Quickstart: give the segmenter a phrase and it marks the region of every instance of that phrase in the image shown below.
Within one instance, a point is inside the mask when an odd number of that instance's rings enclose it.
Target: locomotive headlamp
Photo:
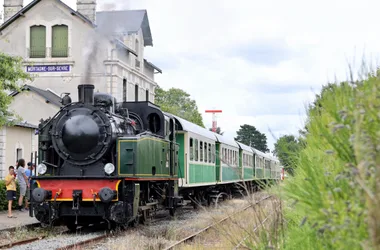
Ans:
[[[47,166],[45,164],[41,163],[37,166],[37,170],[38,174],[42,174],[41,175],[45,174],[47,170]]]
[[[112,174],[115,170],[115,166],[111,163],[107,163],[104,167],[105,174],[106,172],[108,175]]]

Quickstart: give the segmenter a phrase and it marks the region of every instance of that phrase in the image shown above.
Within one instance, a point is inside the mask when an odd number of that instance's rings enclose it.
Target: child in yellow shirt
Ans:
[[[15,167],[11,166],[9,168],[9,173],[5,178],[5,182],[6,186],[7,194],[6,194],[8,202],[8,218],[16,218],[16,217],[12,215],[12,204],[13,200],[16,200],[16,188],[15,173],[14,168]]]

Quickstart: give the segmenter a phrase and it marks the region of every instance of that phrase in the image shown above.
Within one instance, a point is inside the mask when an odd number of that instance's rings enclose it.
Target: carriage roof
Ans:
[[[216,139],[214,133],[196,124],[190,122],[184,119],[169,113],[163,112],[166,114],[173,116],[175,119],[177,124],[180,125],[180,130],[190,132],[207,138],[215,141]]]
[[[239,145],[241,149],[247,151],[251,153],[253,153],[253,152],[252,148],[242,143],[236,141],[237,144]]]

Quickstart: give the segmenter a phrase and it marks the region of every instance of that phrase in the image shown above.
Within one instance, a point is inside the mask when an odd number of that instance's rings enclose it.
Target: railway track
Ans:
[[[63,250],[64,249],[76,249],[87,245],[91,245],[97,242],[101,242],[109,237],[117,237],[122,236],[127,230],[107,231],[109,230],[99,231],[94,234],[88,234],[87,236],[85,231],[84,235],[83,232],[75,234],[70,233],[68,230],[63,230],[58,232],[51,237],[47,237],[50,233],[43,234],[43,233],[39,236],[28,239],[10,243],[5,244],[0,246],[0,249],[15,247],[18,249],[41,249],[40,247],[45,245],[44,241],[45,242],[49,241],[50,243],[56,241],[54,247],[45,247],[47,248]],[[193,238],[211,228],[217,224],[221,223],[226,220],[230,217],[247,209],[253,205],[257,204],[264,200],[268,199],[272,196],[267,196],[262,199],[250,205],[245,206],[243,209],[235,213],[228,217],[224,218],[217,223],[209,226],[206,228],[184,239],[169,247],[168,249],[171,249],[177,245],[189,241]],[[164,222],[162,221],[170,220],[171,216],[165,213],[157,213],[154,218],[151,219],[142,227]],[[182,208],[177,211],[176,215],[184,214],[189,210],[186,208]],[[40,222],[26,226],[30,229],[40,226]],[[11,228],[1,231],[9,231],[9,232],[17,230],[17,228]],[[65,243],[60,243],[58,238],[66,238]],[[83,228],[78,228],[77,232],[81,231]],[[70,238],[76,238],[76,240],[70,240]],[[64,233],[64,237],[60,236]],[[134,228],[129,228],[132,230]],[[89,230],[82,230],[87,231]]]
[[[89,244],[93,244],[97,242],[101,241],[111,236],[121,236],[126,231],[119,231],[121,232],[113,233],[106,233],[102,235],[72,244],[62,247],[56,249],[59,250],[63,250],[76,249],[77,247],[84,246]],[[161,214],[153,219],[148,220],[145,225],[141,225],[144,226],[149,226],[155,223],[160,222],[167,220],[172,217],[169,214],[165,215]],[[186,210],[182,210],[183,208],[182,209],[177,211],[177,216],[182,214],[181,213],[186,213]],[[129,228],[132,229],[134,228]]]
[[[1,245],[0,244],[0,249],[6,249],[12,247],[26,244],[36,241],[40,240],[46,237],[47,236],[39,236],[41,237],[36,237],[24,240],[22,240],[18,241],[5,244]]]
[[[225,217],[217,222],[214,223],[209,225],[195,233],[191,234],[191,235],[184,238],[176,242],[165,249],[166,250],[174,249],[175,247],[187,242],[191,241],[198,236],[219,224],[231,218],[235,215],[240,213],[255,205],[259,204],[259,203],[272,197],[272,195],[269,195],[265,197],[254,203],[250,204],[246,206],[240,210],[230,215]]]
[[[47,233],[41,233],[41,235],[40,235],[26,239],[15,241],[3,244],[0,244],[0,249],[6,249],[12,247],[19,246],[27,244],[44,239],[44,238],[48,237],[49,234]],[[13,227],[15,228],[10,228],[1,230],[1,232],[12,232],[18,229],[20,227]],[[38,227],[38,225],[34,225],[30,224],[30,225],[23,226],[25,227],[30,230],[30,229]],[[68,231],[60,231],[62,232],[57,232],[61,234],[68,233]],[[40,223],[36,223],[34,224],[38,224]]]
[[[125,232],[124,230],[117,231],[115,232],[106,230],[100,235],[96,235],[87,239],[76,242],[72,244],[65,244],[64,246],[57,248],[53,249],[74,249],[80,246],[84,246],[85,245],[94,243],[105,239],[111,236],[118,236]],[[8,249],[12,247],[21,246],[19,247],[28,246],[28,248],[30,244],[45,239],[49,236],[49,232],[45,233],[41,232],[41,235],[27,239],[23,240],[16,241],[3,244],[0,244],[0,249]],[[156,218],[149,219],[146,223],[146,227],[152,224],[161,222],[167,220],[171,217],[169,214],[162,213],[158,213]],[[66,238],[72,236],[79,237],[68,230],[61,230],[57,232],[56,231],[56,235],[60,235],[64,234]],[[41,223],[35,223],[23,226],[23,227],[29,230],[37,228],[41,226]],[[89,231],[93,231],[99,225],[95,225],[91,227],[80,227],[77,229],[77,233],[82,230]],[[7,232],[11,233],[19,229],[21,227],[13,227],[9,228],[0,230],[0,233]],[[186,210],[182,211],[183,210],[178,210],[177,214],[179,215],[182,213],[186,212]],[[52,236],[55,237],[60,237],[58,236]]]
[[[98,225],[99,224],[96,224],[92,226],[83,227],[79,227],[75,233],[72,232],[64,227],[65,229],[55,228],[51,231],[41,232],[41,234],[37,236],[26,239],[11,242],[3,244],[0,244],[0,249],[7,249],[13,247],[17,247],[17,246],[21,247],[25,246],[26,247],[33,243],[37,241],[42,241],[40,240],[46,239],[50,236],[54,236],[52,237],[55,238],[65,235],[64,237],[70,237],[70,235],[75,235],[79,233],[79,235],[81,230],[87,231],[94,231]],[[1,230],[2,233],[7,232],[11,233],[20,228],[21,227],[12,227],[14,228],[10,228]],[[41,224],[39,223],[34,223],[36,224],[31,224],[23,227],[28,229],[28,230],[36,228]],[[49,228],[46,229],[49,230]]]
[[[43,236],[39,237],[34,237],[24,240],[17,241],[4,244],[0,244],[0,249],[5,249],[14,246],[25,244],[38,240],[42,237],[44,237],[46,236]],[[5,228],[0,230],[0,234],[7,233],[11,233],[21,228],[19,226],[15,226],[17,227]],[[36,228],[41,226],[41,223],[31,223],[33,224],[28,224],[22,227],[26,228],[28,230]]]
[[[260,227],[261,226],[270,218],[270,214],[271,216],[273,212],[271,213],[262,221],[257,225],[255,227],[253,230],[253,231],[255,234]],[[243,243],[250,235],[249,233],[248,235],[243,238],[233,249],[234,250],[239,248],[237,247],[240,247]]]
[[[13,232],[20,228],[20,226],[15,226],[17,227],[12,227],[8,228],[0,229],[0,234],[4,232]],[[34,228],[41,227],[41,223],[37,222],[39,223],[34,223],[21,226],[24,227],[28,229],[32,229]]]

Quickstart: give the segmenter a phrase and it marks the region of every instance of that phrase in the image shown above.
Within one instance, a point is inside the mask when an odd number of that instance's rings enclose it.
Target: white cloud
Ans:
[[[167,0],[124,0],[114,1],[98,0],[98,11],[107,3],[115,3],[116,8],[147,9],[153,37],[154,47],[145,49],[146,58],[162,69],[164,73],[156,78],[159,85],[165,88],[175,87],[183,89],[191,94],[198,104],[206,125],[211,127],[211,115],[203,113],[205,109],[216,108],[224,110],[218,119],[218,124],[227,135],[234,136],[240,125],[247,123],[255,126],[267,135],[269,147],[273,149],[274,140],[268,130],[268,126],[276,136],[285,133],[295,133],[303,126],[305,103],[311,101],[322,85],[334,80],[335,75],[341,80],[345,80],[347,75],[347,61],[352,62],[355,56],[356,69],[364,51],[376,59],[380,50],[377,13],[380,8],[380,2],[375,0],[354,0],[350,1],[338,0],[331,1],[323,0],[315,2],[296,0],[283,1],[279,0],[260,1],[256,0],[197,0],[189,1]],[[70,6],[76,10],[76,0],[64,0]]]

